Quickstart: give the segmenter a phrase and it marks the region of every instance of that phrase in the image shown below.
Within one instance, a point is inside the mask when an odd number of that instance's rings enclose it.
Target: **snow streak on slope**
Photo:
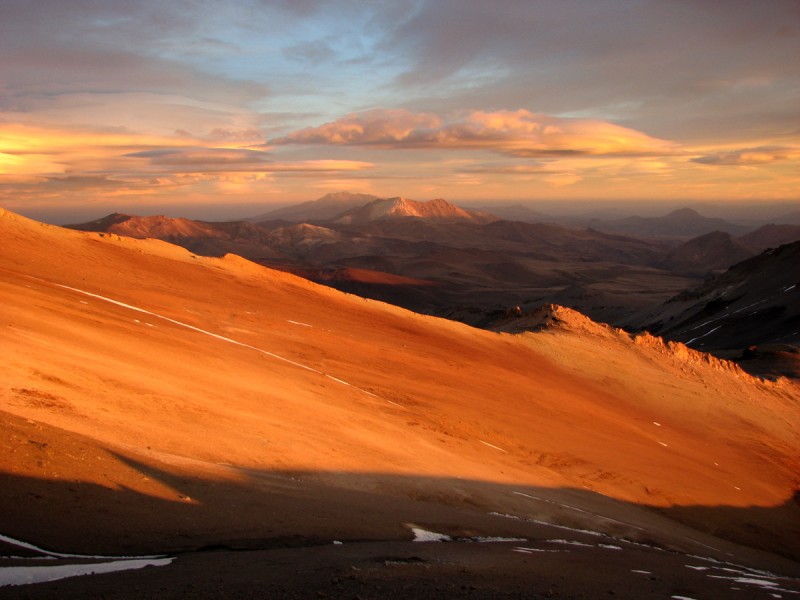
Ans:
[[[390,404],[397,406],[401,405],[358,387],[336,377],[269,351],[214,333],[151,311],[100,295],[76,288],[39,279],[49,284],[94,298],[141,313],[147,314],[174,324],[220,340],[232,344],[250,349],[270,357],[290,364],[297,367],[320,375],[344,385],[351,387],[370,396],[381,399]]]

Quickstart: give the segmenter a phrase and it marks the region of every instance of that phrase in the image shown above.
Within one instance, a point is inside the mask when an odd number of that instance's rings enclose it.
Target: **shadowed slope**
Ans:
[[[740,351],[749,345],[782,343],[797,346],[800,341],[800,278],[796,267],[800,258],[800,241],[772,249],[735,265],[723,273],[707,280],[701,285],[677,295],[666,302],[633,316],[630,325],[685,343],[689,346],[711,350],[731,349]]]

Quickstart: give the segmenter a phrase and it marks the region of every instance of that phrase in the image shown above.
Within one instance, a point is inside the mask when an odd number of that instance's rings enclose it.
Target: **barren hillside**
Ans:
[[[583,325],[520,335],[494,333],[345,294],[235,257],[205,258],[163,242],[59,229],[0,211],[0,294],[3,332],[0,443],[0,533],[55,549],[98,553],[167,552],[216,545],[259,547],[365,540],[408,540],[414,523],[455,536],[516,536],[531,540],[546,522],[595,531],[619,540],[642,541],[693,554],[716,555],[791,572],[800,553],[800,510],[794,498],[799,485],[798,389],[788,382],[761,382],[721,363],[701,360],[656,342],[634,343],[625,334],[574,318]]]

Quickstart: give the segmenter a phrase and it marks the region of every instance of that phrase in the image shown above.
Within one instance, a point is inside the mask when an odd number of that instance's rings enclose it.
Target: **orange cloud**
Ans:
[[[582,181],[584,176],[580,174],[581,169],[579,165],[565,166],[564,163],[569,161],[564,159],[539,162],[513,163],[495,163],[471,165],[458,169],[462,174],[481,174],[493,176],[512,176],[527,180],[537,179],[545,184],[556,187],[564,187]],[[581,162],[587,161],[585,158],[581,158]],[[574,163],[579,162],[575,159]]]
[[[782,146],[764,146],[762,147],[747,148],[708,154],[691,160],[696,163],[712,165],[731,165],[735,166],[760,165],[783,161],[800,160],[800,147]]]
[[[102,130],[51,128],[0,122],[0,177],[4,182],[72,177],[74,181],[95,181],[101,173],[101,179],[111,178],[116,180],[131,179],[137,180],[154,174],[249,172],[314,172],[357,171],[371,168],[373,163],[350,160],[321,160],[273,161],[267,152],[245,148],[215,147],[202,146],[202,141],[188,137],[171,137]]]
[[[484,149],[519,157],[574,155],[609,155],[672,154],[678,150],[674,143],[649,136],[641,132],[600,120],[562,118],[533,113],[527,110],[486,112],[475,110],[459,120],[447,122],[435,115],[427,113],[413,113],[402,109],[388,110],[378,109],[360,113],[353,113],[335,121],[320,126],[303,129],[270,141],[275,144],[320,144],[409,148]]]
[[[102,128],[54,127],[0,121],[0,202],[11,208],[45,204],[112,203],[125,199],[158,202],[205,202],[236,198],[245,201],[262,198],[273,189],[277,175],[300,179],[328,179],[373,168],[373,163],[364,161],[319,159],[277,160],[266,150],[243,147],[224,147],[235,142],[229,132],[219,132],[217,140],[199,139],[185,132],[169,135],[154,135]]]
[[[177,138],[109,131],[47,127],[0,122],[0,175],[33,175],[43,176],[109,168],[109,162],[125,153],[168,143],[175,144]]]
[[[195,172],[200,171],[208,173],[217,172],[311,172],[356,171],[372,168],[374,164],[364,161],[342,160],[309,160],[280,162],[272,160],[267,152],[243,148],[181,147],[177,148],[161,148],[124,155],[129,158],[144,160],[146,169],[173,172]]]

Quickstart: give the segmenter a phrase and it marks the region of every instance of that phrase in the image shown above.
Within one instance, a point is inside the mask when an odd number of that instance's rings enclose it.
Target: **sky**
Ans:
[[[149,214],[164,206],[262,207],[310,200],[337,191],[471,202],[550,201],[628,201],[636,205],[665,200],[716,202],[800,202],[800,3],[796,0],[386,0],[246,0],[226,2],[198,0],[0,0],[0,206],[26,214],[104,214],[123,208]]]

